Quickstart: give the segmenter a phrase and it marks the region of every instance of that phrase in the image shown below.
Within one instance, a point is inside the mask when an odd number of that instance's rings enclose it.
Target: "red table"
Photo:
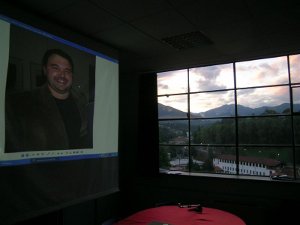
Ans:
[[[160,207],[150,208],[136,213],[114,224],[115,225],[148,225],[152,222],[159,222],[163,224],[170,225],[246,225],[242,219],[237,216],[233,214],[219,209],[203,207],[201,213],[195,211],[191,211],[190,208],[181,208],[177,206],[162,206]]]

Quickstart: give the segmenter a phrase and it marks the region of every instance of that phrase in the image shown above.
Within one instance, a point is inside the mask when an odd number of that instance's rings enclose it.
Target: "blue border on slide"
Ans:
[[[74,160],[97,158],[117,157],[119,152],[114,152],[112,153],[84,154],[78,155],[60,156],[46,157],[36,158],[32,158],[13,160],[0,160],[0,167],[7,166],[14,166],[31,164],[51,162],[56,162]],[[93,55],[103,58],[114,63],[118,63],[118,60],[98,52],[82,46],[49,33],[33,27],[11,18],[5,16],[0,14],[0,19],[1,19],[11,24],[16,25],[23,28],[31,31],[54,40],[70,46],[86,52]],[[26,152],[23,153],[26,154]]]
[[[0,167],[7,166],[12,166],[23,165],[40,163],[55,162],[67,161],[74,160],[86,159],[99,158],[118,157],[118,153],[117,152],[113,152],[113,153],[91,154],[79,155],[67,156],[53,157],[37,158],[33,158],[13,160],[0,160]]]
[[[23,23],[14,19],[10,18],[0,14],[0,19],[23,28],[29,30],[33,32],[49,38],[62,43],[78,49],[84,51],[93,55],[98,56],[112,62],[117,63],[118,63],[118,60],[110,57],[101,53],[82,46],[70,41],[64,39],[57,36],[51,34],[42,30],[35,28],[29,25]]]

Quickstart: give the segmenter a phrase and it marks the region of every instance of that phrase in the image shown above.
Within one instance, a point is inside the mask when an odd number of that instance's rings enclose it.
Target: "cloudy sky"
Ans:
[[[233,64],[219,65],[195,68],[189,70],[181,70],[159,73],[157,81],[158,87],[158,95],[170,95],[157,98],[158,102],[186,112],[187,110],[187,101],[188,81],[188,72],[189,78],[190,90],[191,112],[203,112],[227,104],[234,104],[234,72]],[[287,57],[277,57],[275,58],[263,59],[236,63],[236,74],[237,100],[238,104],[253,108],[264,106],[275,106],[289,101],[289,89],[287,86],[265,87],[260,86],[289,84],[288,69],[288,61]],[[290,56],[290,65],[291,79],[292,83],[300,82],[300,55]],[[300,103],[300,88],[293,88],[294,103]],[[210,90],[214,90],[217,92],[205,92]],[[170,94],[183,94],[181,95],[172,95]]]

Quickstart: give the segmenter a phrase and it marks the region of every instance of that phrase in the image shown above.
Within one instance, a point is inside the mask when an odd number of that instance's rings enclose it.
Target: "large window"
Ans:
[[[164,173],[189,174],[196,174],[241,175],[259,179],[263,177],[274,179],[300,180],[300,55],[290,55],[278,57],[210,66],[158,73],[157,76],[159,140],[160,171]]]

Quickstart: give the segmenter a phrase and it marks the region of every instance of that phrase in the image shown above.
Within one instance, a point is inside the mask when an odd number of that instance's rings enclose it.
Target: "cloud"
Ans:
[[[291,81],[295,83],[298,82],[300,82],[300,78],[299,74],[300,68],[300,55],[294,55],[290,56],[290,65],[291,77]]]
[[[288,76],[287,61],[286,57],[283,58],[281,57],[273,59],[265,63],[260,64],[257,69],[258,71],[255,77],[254,78],[257,82],[259,84],[266,84],[264,85],[277,84],[288,83]]]
[[[233,75],[232,66],[226,64],[224,65],[209,66],[205,67],[197,68],[190,69],[190,81],[191,91],[199,91],[214,90],[227,89],[228,75],[232,75],[233,78]],[[228,65],[231,72],[228,73],[227,78],[224,75],[224,71],[228,70]],[[232,85],[233,87],[233,79],[231,79]]]
[[[237,87],[245,87],[258,86],[269,85],[284,84],[288,83],[288,79],[287,58],[285,57],[276,57],[278,58],[263,59],[236,63],[237,79]]]
[[[171,94],[186,93],[187,91],[187,70],[177,70],[175,71],[174,71],[158,73],[157,80],[158,94]]]
[[[258,88],[250,89],[238,90],[237,93],[237,100],[238,104],[253,108],[255,108],[263,106],[272,106],[279,105],[283,103],[289,102],[289,91],[288,87],[271,87],[267,88]]]
[[[169,85],[163,84],[158,84],[158,89],[166,90],[169,89]]]

